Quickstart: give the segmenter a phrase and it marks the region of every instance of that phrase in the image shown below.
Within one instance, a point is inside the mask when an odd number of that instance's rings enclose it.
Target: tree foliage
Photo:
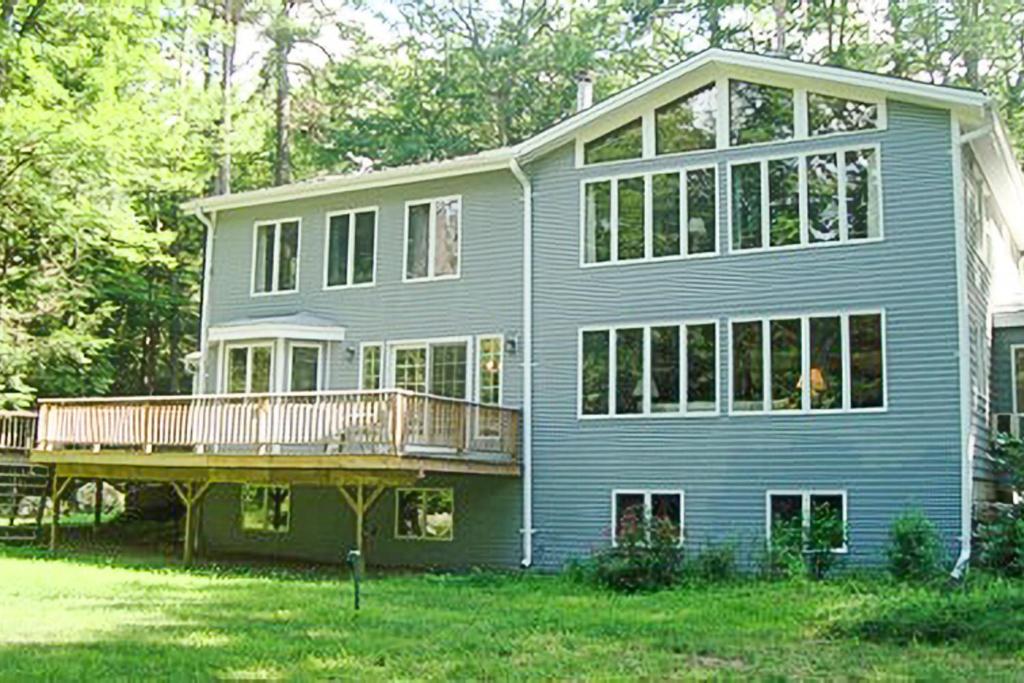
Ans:
[[[180,392],[189,390],[182,357],[196,348],[203,241],[201,224],[178,210],[182,200],[211,192],[248,189],[322,174],[445,158],[521,141],[572,113],[578,73],[593,74],[599,100],[708,46],[758,51],[782,51],[796,58],[987,90],[996,97],[1019,151],[1024,151],[1024,8],[1018,0],[809,0],[664,0],[443,2],[439,0],[395,0],[389,4],[339,0],[0,0],[0,405],[26,405],[34,396]]]

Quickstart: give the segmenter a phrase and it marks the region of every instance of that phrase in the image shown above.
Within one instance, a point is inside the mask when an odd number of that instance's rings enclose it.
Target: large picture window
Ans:
[[[730,247],[733,252],[774,248],[844,243],[882,238],[881,206],[882,202],[877,148],[857,148],[837,151],[735,163],[729,166],[729,213]]]
[[[419,202],[411,202],[406,205],[405,250],[405,266],[404,277],[406,281],[434,279],[458,278],[460,271],[461,216],[461,197],[447,197]]]
[[[396,489],[396,517],[395,538],[404,540],[452,541],[454,533],[454,494],[452,489],[428,488]]]
[[[682,543],[684,536],[684,495],[682,491],[646,490],[617,490],[612,492],[612,543],[617,544],[620,540],[630,537],[636,538],[641,529],[645,529],[645,521],[663,523]],[[640,539],[641,543],[649,542],[650,525],[646,525],[645,537]]]
[[[828,525],[819,528],[827,535],[824,539],[833,552],[847,552],[847,497],[845,491],[768,491],[767,496],[766,525],[766,536],[769,544],[795,544],[807,551],[809,538],[817,524]]]
[[[241,489],[241,527],[245,531],[283,533],[288,532],[290,525],[290,488],[286,486],[269,486],[242,484]]]
[[[373,284],[375,276],[375,254],[377,209],[369,209],[328,214],[325,285],[329,288]]]
[[[878,409],[886,408],[884,353],[884,315],[879,312],[791,317],[737,321],[731,322],[731,410],[736,413],[751,412],[805,412]]]
[[[392,347],[391,369],[394,388],[420,393],[427,393],[448,398],[467,399],[468,368],[468,341],[440,341],[435,342],[411,343]]]
[[[655,110],[656,140],[656,153],[660,155],[716,148],[716,125],[717,91],[714,83],[705,86]]]
[[[614,263],[715,254],[717,251],[718,206],[717,201],[717,169],[712,166],[662,173],[587,182],[582,188],[582,264]]]
[[[295,219],[276,222],[264,222],[256,224],[254,233],[255,237],[253,257],[252,284],[252,294],[269,294],[296,291],[298,282],[300,221]]]
[[[717,411],[717,322],[710,321],[679,324],[647,326],[626,326],[614,328],[581,330],[579,346],[579,407],[581,416],[690,415],[712,414]]]
[[[633,159],[639,159],[642,155],[643,150],[642,133],[642,119],[637,119],[585,143],[583,148],[584,164],[592,164]]]

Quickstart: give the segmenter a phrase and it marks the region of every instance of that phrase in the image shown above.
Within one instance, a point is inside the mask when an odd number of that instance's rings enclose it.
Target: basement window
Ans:
[[[416,540],[449,541],[453,540],[454,512],[454,494],[452,488],[411,488],[396,490],[396,517],[395,538],[402,540]]]
[[[785,543],[798,543],[806,549],[809,536],[815,531],[816,525],[831,522],[836,522],[834,530],[827,532],[830,536],[828,544],[833,552],[845,553],[847,549],[847,496],[845,491],[769,491],[766,530],[768,542]]]
[[[243,531],[286,533],[290,527],[290,488],[286,486],[267,486],[243,484],[241,490],[241,524]]]
[[[636,534],[640,525],[646,520],[665,524],[682,543],[684,532],[684,495],[682,491],[646,490],[618,490],[613,492],[612,498],[613,508],[612,543],[616,544]],[[640,543],[649,542],[650,537],[642,538]]]

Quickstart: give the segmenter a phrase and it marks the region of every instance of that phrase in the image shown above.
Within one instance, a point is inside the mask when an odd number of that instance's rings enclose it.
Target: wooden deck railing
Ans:
[[[154,450],[185,449],[198,452],[275,454],[306,453],[485,456],[516,460],[518,455],[518,411],[397,390],[370,392],[321,392],[313,393],[39,400],[38,450],[71,449],[123,449],[150,452]]]
[[[36,413],[24,411],[0,411],[0,451],[12,451],[26,453],[30,450],[35,439],[36,423],[37,417]]]

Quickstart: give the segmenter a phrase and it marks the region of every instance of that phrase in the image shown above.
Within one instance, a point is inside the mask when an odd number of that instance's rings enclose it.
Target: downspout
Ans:
[[[977,440],[972,432],[972,418],[969,322],[967,286],[967,262],[965,212],[963,204],[963,146],[993,133],[994,129],[989,110],[989,122],[980,128],[965,134],[961,134],[959,120],[951,112],[952,157],[954,184],[954,216],[955,220],[958,305],[959,348],[961,415],[961,550],[951,574],[952,579],[959,580],[966,574],[971,557],[972,545],[973,491],[973,454]]]
[[[532,515],[532,376],[533,372],[532,345],[533,318],[532,311],[532,188],[530,180],[519,164],[517,159],[513,157],[510,161],[510,170],[522,186],[523,192],[523,341],[523,439],[522,462],[523,491],[522,502],[522,567],[527,568],[532,565],[532,537],[534,533]]]
[[[201,293],[200,328],[200,358],[198,366],[198,394],[210,393],[207,389],[207,368],[208,348],[207,333],[209,317],[208,313],[209,305],[209,289],[212,270],[212,253],[216,220],[216,213],[210,214],[205,213],[201,207],[197,206],[193,211],[194,216],[204,225],[206,229],[203,259],[203,277]]]

